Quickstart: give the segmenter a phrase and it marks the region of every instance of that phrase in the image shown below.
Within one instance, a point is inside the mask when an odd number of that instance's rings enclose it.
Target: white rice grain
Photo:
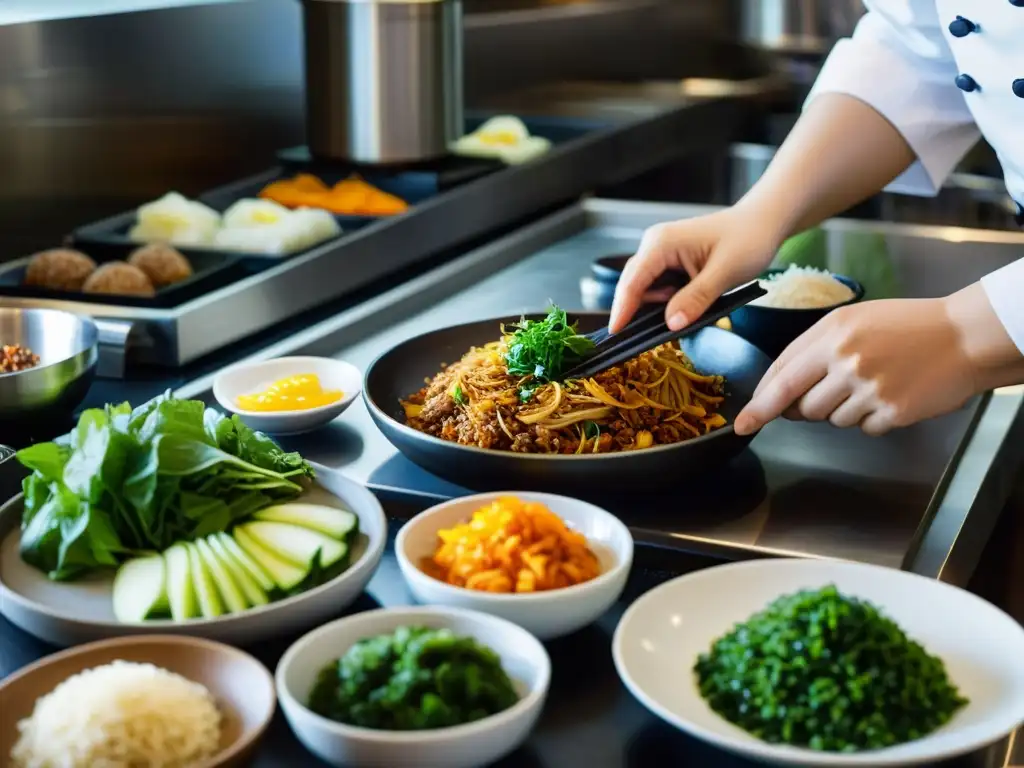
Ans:
[[[764,280],[759,281],[762,288],[766,290],[767,294],[753,301],[750,305],[787,309],[825,308],[844,303],[854,298],[855,294],[848,286],[838,280],[826,271],[792,265],[787,270]]]
[[[218,752],[221,733],[221,716],[210,693],[204,686],[151,664],[116,661],[72,676],[36,702],[32,715],[19,723],[20,737],[10,756],[15,768],[186,768],[197,764]]]

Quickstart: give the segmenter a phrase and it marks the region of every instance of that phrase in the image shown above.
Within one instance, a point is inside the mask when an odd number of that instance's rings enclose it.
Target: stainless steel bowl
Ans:
[[[98,329],[91,319],[60,310],[0,308],[0,345],[17,344],[30,349],[40,357],[39,364],[32,368],[10,373],[0,373],[0,419],[23,419],[51,411],[71,410],[81,402],[88,390],[95,373],[98,357]]]

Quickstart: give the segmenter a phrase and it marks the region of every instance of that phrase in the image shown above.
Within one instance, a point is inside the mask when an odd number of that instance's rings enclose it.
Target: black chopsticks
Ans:
[[[683,329],[675,331],[669,329],[664,320],[665,304],[652,305],[639,312],[629,324],[619,333],[612,335],[605,328],[588,335],[596,346],[576,365],[563,375],[565,379],[588,378],[667,342],[693,334],[727,316],[737,309],[767,293],[755,280],[719,297],[700,318]]]

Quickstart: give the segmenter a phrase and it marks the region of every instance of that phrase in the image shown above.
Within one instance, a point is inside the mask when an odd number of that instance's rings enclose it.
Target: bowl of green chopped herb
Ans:
[[[856,563],[780,559],[725,565],[689,574],[661,585],[635,602],[621,619],[613,641],[613,655],[620,677],[637,699],[659,717],[698,738],[753,759],[787,765],[840,766],[893,766],[930,764],[984,748],[1007,735],[1024,721],[1024,627],[993,605],[951,585],[893,569]]]
[[[518,747],[527,737],[540,714],[550,683],[550,660],[539,640],[507,620],[471,611],[447,608],[404,607],[363,612],[328,624],[299,639],[283,656],[276,671],[277,694],[288,723],[305,747],[331,765],[358,768],[362,766],[409,768],[431,765],[464,768],[493,763]]]

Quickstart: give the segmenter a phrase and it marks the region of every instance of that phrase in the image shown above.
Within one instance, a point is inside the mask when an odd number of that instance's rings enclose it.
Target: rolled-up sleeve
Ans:
[[[852,37],[838,42],[828,57],[805,105],[824,92],[845,93],[870,105],[898,129],[918,157],[917,161],[888,186],[889,191],[918,195],[935,195],[956,164],[978,139],[980,135],[962,93],[954,84],[958,69],[942,32],[933,0],[876,0],[865,2],[868,12],[860,21]]]
[[[992,307],[1020,352],[1024,356],[1024,257],[1015,262],[982,278],[982,283]]]

